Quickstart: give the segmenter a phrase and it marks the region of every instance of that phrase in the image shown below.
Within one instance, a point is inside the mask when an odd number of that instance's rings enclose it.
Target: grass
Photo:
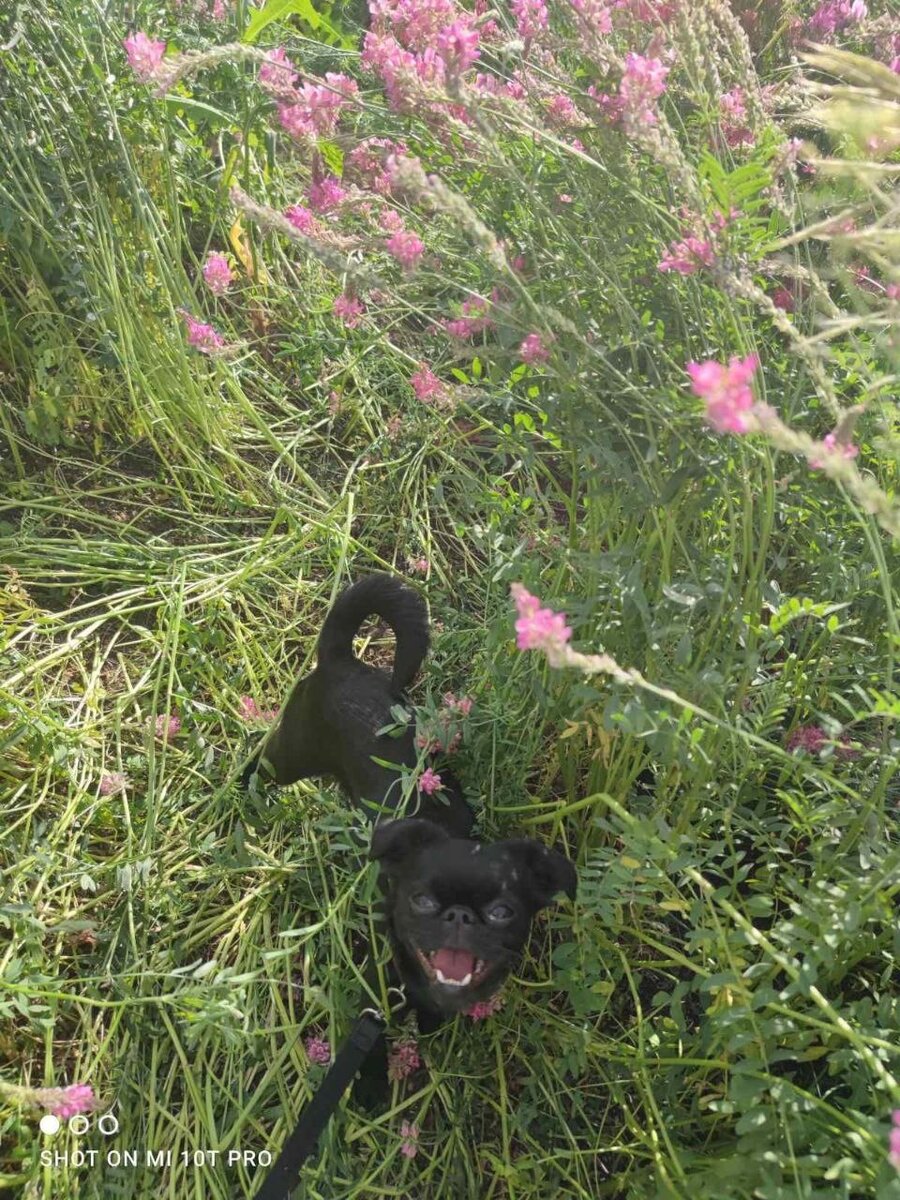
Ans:
[[[249,60],[219,62],[157,99],[127,75],[119,39],[135,27],[197,50],[245,36],[252,10],[239,0],[223,23],[138,5],[127,28],[92,0],[71,0],[58,16],[30,8],[0,30],[3,100],[0,194],[0,375],[3,446],[0,777],[5,821],[0,836],[0,1083],[40,1087],[89,1082],[121,1124],[117,1135],[40,1135],[37,1111],[9,1097],[0,1103],[0,1189],[25,1197],[252,1197],[264,1173],[249,1156],[277,1151],[323,1076],[303,1048],[312,1033],[339,1044],[364,1001],[362,949],[377,933],[374,880],[354,846],[358,823],[334,786],[310,782],[258,799],[232,783],[264,725],[244,718],[241,697],[273,709],[310,662],[324,612],[350,578],[426,556],[435,645],[415,700],[432,709],[447,690],[475,698],[457,765],[486,836],[532,835],[564,846],[579,864],[579,898],[540,919],[529,955],[490,1021],[459,1021],[418,1042],[425,1066],[393,1087],[389,1108],[372,1116],[346,1102],[328,1128],[300,1189],[305,1198],[818,1197],[900,1196],[887,1141],[897,1082],[897,564],[888,521],[896,485],[896,345],[891,343],[893,177],[776,171],[785,129],[853,159],[854,137],[801,115],[785,37],[789,12],[758,4],[749,45],[724,4],[666,28],[676,54],[656,143],[597,121],[563,131],[547,120],[548,99],[562,90],[587,114],[586,84],[616,93],[563,11],[553,13],[556,60],[530,73],[527,103],[481,107],[469,132],[391,109],[373,76],[361,76],[363,102],[319,148],[331,165],[367,135],[403,139],[450,190],[393,200],[428,248],[421,270],[405,277],[382,251],[379,223],[356,209],[333,226],[355,246],[334,273],[334,243],[289,242],[229,203],[229,183],[278,211],[303,196],[310,158],[281,134]],[[818,471],[770,438],[714,435],[686,386],[685,361],[757,352],[758,390],[789,428],[820,438],[860,399],[859,463]],[[518,580],[569,617],[575,645],[641,673],[630,682],[556,669],[515,649],[509,583]],[[260,46],[284,44],[305,71],[355,70],[351,12],[334,5],[317,28],[301,4],[258,29]],[[676,279],[656,270],[665,246],[682,233],[679,205],[736,211],[714,270]],[[755,116],[752,147],[729,148],[715,116],[721,91],[783,81],[776,119]],[[363,263],[383,291],[356,330],[334,319],[330,305]],[[432,326],[499,286],[489,331],[461,344]],[[214,322],[234,353],[207,359],[186,345],[179,308]],[[210,247],[230,253],[239,282],[220,300],[204,293],[198,271]],[[454,396],[446,408],[417,402],[406,381],[425,359]],[[854,236],[794,236],[848,207],[858,219]],[[793,314],[774,317],[764,298],[780,280],[800,280]],[[41,1163],[48,1149],[103,1151],[95,1166]],[[547,364],[525,365],[516,349],[535,330],[552,350]],[[505,77],[522,50],[486,50],[484,68]],[[816,751],[791,750],[791,735],[814,724],[827,735]],[[646,31],[624,22],[609,45],[646,48]],[[526,258],[524,270],[506,269],[488,230]],[[402,1155],[401,1121],[419,1127],[417,1156]],[[109,1149],[141,1151],[137,1166],[106,1163]],[[372,629],[366,653],[389,657],[389,640]],[[853,282],[863,255],[881,291]],[[104,795],[101,780],[125,774],[125,790]],[[173,713],[182,725],[171,737],[154,732]],[[878,51],[875,32],[850,46]]]

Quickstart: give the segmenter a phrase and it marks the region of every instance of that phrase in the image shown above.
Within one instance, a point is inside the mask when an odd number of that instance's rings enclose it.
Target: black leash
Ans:
[[[345,1091],[385,1030],[387,1023],[384,1017],[373,1009],[367,1009],[360,1015],[347,1038],[342,1045],[318,1090],[300,1116],[297,1124],[254,1200],[287,1200],[299,1181],[299,1169],[313,1151],[320,1136]]]

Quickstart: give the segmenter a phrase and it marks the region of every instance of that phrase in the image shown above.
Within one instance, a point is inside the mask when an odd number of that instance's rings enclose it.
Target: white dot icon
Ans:
[[[87,1117],[81,1114],[77,1114],[69,1120],[69,1131],[76,1135],[81,1135],[87,1132],[90,1127],[90,1123]]]
[[[60,1121],[55,1115],[49,1114],[45,1114],[41,1119],[39,1123],[39,1127],[42,1132],[48,1135],[53,1135],[57,1133],[60,1127]]]

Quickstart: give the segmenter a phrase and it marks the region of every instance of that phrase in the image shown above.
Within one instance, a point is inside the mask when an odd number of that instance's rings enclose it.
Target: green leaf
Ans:
[[[164,105],[175,114],[184,114],[200,122],[218,125],[234,125],[234,116],[206,103],[189,98],[175,95],[166,95],[163,99]]]
[[[315,9],[311,0],[270,0],[263,8],[255,13],[247,24],[241,39],[244,43],[253,44],[268,25],[291,16],[299,16],[314,31],[324,31],[334,41],[345,47],[352,47],[353,39],[341,33]]]

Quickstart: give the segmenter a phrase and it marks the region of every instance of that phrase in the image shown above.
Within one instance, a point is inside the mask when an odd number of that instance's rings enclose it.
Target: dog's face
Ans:
[[[577,875],[571,862],[562,854],[534,840],[512,840],[489,844],[453,838],[431,821],[409,818],[378,825],[372,837],[371,857],[379,861],[398,965],[407,982],[414,982],[433,1007],[444,1013],[458,1012],[492,995],[516,964],[527,941],[533,915],[562,891],[574,899]]]

